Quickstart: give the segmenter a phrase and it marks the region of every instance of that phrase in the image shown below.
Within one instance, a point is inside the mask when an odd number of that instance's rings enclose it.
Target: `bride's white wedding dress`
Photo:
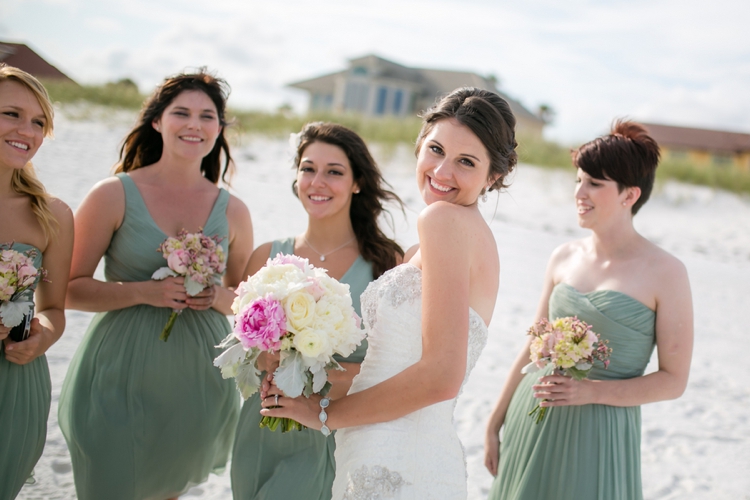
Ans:
[[[466,469],[463,449],[454,428],[453,415],[456,399],[429,406],[393,421],[338,430],[336,434],[336,475],[333,487],[333,500],[397,499],[426,500],[432,499],[451,500],[467,498]],[[369,347],[360,372],[354,379],[350,393],[358,392],[375,385],[399,373],[420,359],[422,350],[421,315],[422,274],[420,269],[410,264],[402,264],[387,272],[368,286],[361,298],[363,318],[368,328]],[[464,384],[486,343],[487,329],[481,317],[470,308],[467,364]]]

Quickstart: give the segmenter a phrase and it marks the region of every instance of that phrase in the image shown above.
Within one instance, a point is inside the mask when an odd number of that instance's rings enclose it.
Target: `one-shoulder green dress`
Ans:
[[[46,356],[42,355],[25,365],[19,365],[6,360],[4,343],[0,340],[0,433],[0,500],[15,498],[32,473],[35,465],[41,456],[45,444],[51,399],[51,383]],[[12,249],[23,253],[33,249],[37,252],[33,263],[38,269],[42,264],[42,255],[39,250],[28,244],[14,243]]]
[[[334,436],[324,437],[319,430],[306,429],[284,433],[260,428],[260,398],[258,392],[247,400],[243,406],[235,438],[231,466],[231,477],[234,500],[280,500],[284,499],[331,500],[335,466],[334,458],[335,444]],[[372,265],[359,256],[339,281],[349,284],[354,310],[361,315],[360,296],[367,286],[373,280]],[[269,255],[294,254],[294,237],[274,241]],[[368,341],[364,341],[348,358],[335,357],[338,361],[361,363],[365,355]]]
[[[159,341],[159,336],[171,313],[169,308],[139,305],[96,314],[71,362],[62,390],[59,406],[59,423],[70,449],[77,492],[79,500],[161,500],[181,494],[193,485],[205,481],[209,473],[224,468],[229,455],[239,410],[239,398],[231,380],[224,380],[211,362],[219,353],[216,347],[231,329],[227,318],[218,311],[185,309],[176,320],[168,342]],[[156,269],[166,266],[166,261],[157,249],[167,236],[153,221],[136,186],[127,174],[118,174],[125,191],[126,209],[121,227],[116,231],[105,254],[105,278],[113,282],[148,281]],[[205,234],[222,236],[221,246],[227,251],[228,229],[226,210],[229,194],[222,188],[203,230]]]
[[[641,426],[640,406],[620,407],[593,404],[550,408],[540,425],[528,414],[540,400],[533,398],[532,384],[552,370],[548,369],[543,372],[530,373],[523,378],[512,398],[505,421],[498,473],[488,498],[492,500],[584,500],[642,500],[640,462]],[[549,318],[575,316],[591,325],[594,331],[609,341],[612,352],[608,370],[597,364],[588,377],[594,380],[628,379],[642,376],[652,354],[655,338],[655,312],[634,298],[619,292],[607,290],[581,293],[567,284],[557,284],[550,297]]]

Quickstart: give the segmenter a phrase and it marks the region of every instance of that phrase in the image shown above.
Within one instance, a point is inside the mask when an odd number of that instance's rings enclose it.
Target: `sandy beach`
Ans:
[[[643,406],[642,462],[645,499],[750,499],[750,418],[746,409],[750,406],[750,364],[734,354],[743,344],[750,293],[750,198],[701,187],[669,182],[658,185],[650,201],[635,218],[637,230],[683,260],[689,271],[695,307],[695,348],[689,385],[681,399]],[[507,194],[493,195],[481,208],[495,235],[501,256],[501,287],[490,329],[490,340],[458,402],[455,423],[465,447],[471,500],[484,499],[493,479],[483,466],[483,428],[511,363],[524,341],[524,333],[533,318],[547,260],[553,248],[565,241],[587,235],[577,225],[573,200],[574,172],[520,165]],[[34,160],[46,188],[75,209],[94,183],[110,175],[121,141],[134,121],[132,112],[72,120],[68,115],[81,109],[65,108],[56,121],[56,138],[44,144]],[[291,191],[292,155],[286,140],[241,136],[232,150],[238,168],[231,189],[249,206],[254,222],[256,244],[302,232],[307,217]],[[66,445],[57,422],[57,403],[68,364],[82,338],[92,314],[68,310],[66,333],[48,352],[53,391],[46,449],[36,468],[36,484],[24,486],[19,499],[75,499],[72,469]],[[423,205],[413,180],[414,155],[408,146],[372,149],[387,178],[407,205],[406,217],[392,209],[395,237],[405,248],[417,242],[415,218]],[[219,499],[232,498],[227,472],[191,489],[182,498]],[[648,370],[656,370],[656,352]]]

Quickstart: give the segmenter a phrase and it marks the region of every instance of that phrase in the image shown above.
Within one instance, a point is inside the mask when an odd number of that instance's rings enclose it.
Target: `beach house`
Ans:
[[[699,166],[724,168],[731,167],[750,172],[750,134],[744,133],[656,124],[644,123],[650,134],[657,142],[662,150],[662,159],[694,164]]]
[[[0,62],[23,70],[40,79],[57,80],[73,82],[73,80],[47,61],[25,44],[0,41]]]
[[[545,121],[524,107],[521,103],[498,90],[496,78],[471,72],[408,67],[375,55],[367,55],[348,60],[347,69],[288,84],[292,87],[309,92],[309,112],[329,112],[334,114],[355,113],[370,117],[391,116],[412,116],[419,111],[427,108],[440,96],[462,86],[472,86],[497,92],[508,101],[517,120],[517,132],[521,135],[541,138]]]

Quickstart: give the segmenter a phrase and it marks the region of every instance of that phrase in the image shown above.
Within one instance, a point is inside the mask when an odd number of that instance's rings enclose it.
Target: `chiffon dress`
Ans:
[[[161,500],[179,495],[194,485],[205,481],[209,473],[225,468],[239,411],[239,399],[233,381],[224,379],[211,362],[220,352],[216,347],[231,329],[226,316],[213,309],[198,311],[187,308],[178,316],[167,343],[158,338],[172,311],[148,305],[138,305],[96,314],[71,362],[63,387],[59,407],[59,423],[70,449],[78,498],[82,500]],[[167,236],[154,222],[135,184],[126,173],[119,176],[125,191],[126,209],[121,227],[116,231],[104,256],[106,280],[112,282],[136,282],[149,280],[156,269],[166,266],[166,261],[157,249]],[[228,250],[228,226],[226,211],[229,194],[222,188],[202,231],[209,236],[219,235],[224,251]]]
[[[231,470],[232,489],[235,500],[278,500],[285,499],[330,500],[335,470],[334,456],[335,442],[332,435],[326,438],[319,430],[306,429],[284,433],[259,427],[261,402],[258,392],[245,401],[242,409],[234,443]],[[359,256],[339,281],[349,285],[355,311],[360,314],[360,296],[372,279],[372,265]],[[291,238],[273,241],[270,257],[280,254],[293,254],[295,239]],[[335,357],[340,362],[361,363],[364,358],[368,340],[363,340],[362,344],[347,358]]]
[[[4,342],[0,341],[0,427],[2,434],[0,441],[0,499],[14,499],[27,481],[32,482],[30,477],[37,462],[42,454],[46,439],[47,423],[51,401],[51,381],[46,356],[42,355],[23,366],[6,360]],[[42,265],[42,252],[30,245],[15,242],[11,248],[22,253],[34,249],[38,252],[33,261],[37,269]]]
[[[641,426],[640,406],[622,407],[595,404],[550,408],[542,422],[538,424],[528,414],[540,400],[533,398],[532,384],[552,370],[527,374],[518,386],[510,403],[503,432],[498,473],[489,496],[489,500],[585,499],[642,500],[640,462]],[[549,315],[551,319],[574,315],[591,325],[594,331],[609,341],[612,351],[608,370],[597,364],[589,375],[589,379],[600,380],[628,379],[642,376],[652,354],[655,338],[655,312],[634,298],[619,292],[608,290],[581,293],[571,286],[562,283],[555,286],[550,298]]]

